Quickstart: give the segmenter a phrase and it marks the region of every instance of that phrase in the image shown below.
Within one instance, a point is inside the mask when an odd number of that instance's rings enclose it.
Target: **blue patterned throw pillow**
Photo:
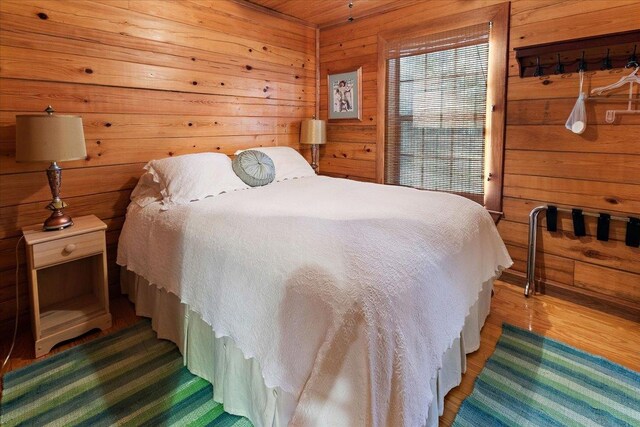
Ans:
[[[271,158],[263,152],[255,150],[247,150],[238,154],[235,158],[232,163],[233,170],[236,174],[243,182],[252,187],[267,185],[273,181],[275,177],[275,167]]]

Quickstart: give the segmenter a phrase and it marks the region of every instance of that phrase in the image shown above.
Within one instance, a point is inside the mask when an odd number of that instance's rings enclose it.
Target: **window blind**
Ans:
[[[488,23],[447,32],[389,41],[387,45],[387,92],[385,160],[385,183],[460,194],[482,204],[484,199],[484,179],[485,133],[487,101],[487,79],[490,27]]]

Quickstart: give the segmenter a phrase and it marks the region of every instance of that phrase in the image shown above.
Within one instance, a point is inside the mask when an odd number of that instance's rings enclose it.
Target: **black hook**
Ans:
[[[631,55],[627,64],[625,67],[627,68],[636,67],[640,66],[637,59],[636,53],[637,45],[634,45],[634,47],[633,54]]]
[[[564,65],[561,62],[560,58],[560,54],[558,52],[557,57],[557,64],[555,69],[555,73],[558,74],[563,74],[565,71]]]
[[[612,63],[610,57],[610,50],[611,49],[607,48],[607,52],[606,56],[603,60],[601,69],[604,70],[612,69],[613,68]]]
[[[580,61],[579,60],[579,65],[577,70],[578,72],[583,71],[583,72],[587,70],[587,65],[585,61],[585,53],[586,52],[582,51],[582,55]]]
[[[536,67],[533,75],[534,77],[538,77],[543,75],[543,69],[540,64],[540,57],[537,57],[536,60]]]

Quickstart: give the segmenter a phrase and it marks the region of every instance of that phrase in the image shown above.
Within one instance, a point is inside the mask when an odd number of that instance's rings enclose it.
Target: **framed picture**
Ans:
[[[329,121],[346,119],[353,119],[362,120],[362,66],[355,70],[342,72],[328,75],[328,117]]]

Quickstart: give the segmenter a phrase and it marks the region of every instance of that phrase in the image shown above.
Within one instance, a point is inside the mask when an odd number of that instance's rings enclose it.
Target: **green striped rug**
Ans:
[[[504,323],[502,335],[493,354],[476,380],[473,391],[463,403],[454,422],[455,426],[640,426],[640,374],[604,359],[584,352],[554,340],[546,338]]]
[[[20,369],[7,373],[4,377],[4,390],[0,404],[0,426],[25,425],[80,426],[133,425],[228,426],[239,427],[252,426],[247,419],[226,413],[222,404],[214,402],[212,384],[190,373],[183,365],[183,358],[173,343],[158,339],[146,319],[129,328],[68,350]]]

